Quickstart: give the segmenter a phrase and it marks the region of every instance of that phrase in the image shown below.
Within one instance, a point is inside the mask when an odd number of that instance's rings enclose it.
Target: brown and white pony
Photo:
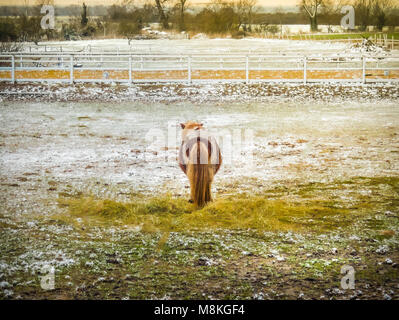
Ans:
[[[190,121],[186,123],[180,123],[183,130],[182,135],[182,141],[179,152],[179,166],[187,176],[190,182],[191,196],[191,200],[196,206],[201,207],[212,200],[211,191],[211,184],[215,175],[221,166],[222,160],[220,149],[215,139],[209,135],[203,128],[203,124]]]

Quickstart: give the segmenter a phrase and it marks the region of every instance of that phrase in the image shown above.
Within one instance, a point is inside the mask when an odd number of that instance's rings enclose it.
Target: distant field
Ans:
[[[60,50],[61,46],[64,51],[76,51],[83,50],[100,51],[104,52],[109,51],[115,52],[117,50],[132,50],[133,53],[156,54],[158,53],[163,54],[219,54],[223,55],[234,54],[283,54],[288,55],[291,53],[299,54],[314,53],[316,52],[321,54],[344,53],[351,51],[351,44],[342,42],[332,43],[315,43],[310,47],[308,42],[302,41],[283,41],[275,39],[254,38],[236,39],[229,39],[223,38],[213,39],[209,39],[205,38],[196,38],[177,40],[162,39],[150,40],[132,40],[129,45],[128,40],[123,38],[115,39],[92,40],[90,39],[75,41],[52,41],[40,42],[38,47],[31,43],[27,44],[32,50],[32,52],[43,51],[46,46],[47,51],[54,50]]]

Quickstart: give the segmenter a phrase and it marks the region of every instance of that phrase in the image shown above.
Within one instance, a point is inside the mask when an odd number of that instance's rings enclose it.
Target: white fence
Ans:
[[[74,54],[48,54],[10,53],[0,55],[0,81],[19,82],[117,82],[131,84],[137,82],[185,82],[189,83],[207,81],[233,82],[237,81],[249,83],[254,82],[299,82],[303,83],[318,82],[399,82],[399,56],[394,56],[328,55],[307,56],[289,55],[224,55],[123,55],[100,53]]]

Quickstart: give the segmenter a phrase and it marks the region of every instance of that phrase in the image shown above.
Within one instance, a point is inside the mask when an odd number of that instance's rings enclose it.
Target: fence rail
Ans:
[[[0,54],[0,81],[19,82],[116,82],[132,84],[138,82],[184,82],[188,83],[206,81],[232,82],[239,81],[248,83],[255,82],[300,82],[304,84],[314,82],[358,82],[362,83],[377,82],[399,82],[399,56],[392,56],[331,55],[309,56],[287,55],[212,55],[208,54],[198,55],[122,55],[93,53],[87,54],[9,54]]]

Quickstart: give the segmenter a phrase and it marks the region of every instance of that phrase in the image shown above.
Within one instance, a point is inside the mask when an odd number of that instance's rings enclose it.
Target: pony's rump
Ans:
[[[205,148],[200,148],[196,149],[199,157],[193,159],[195,164],[211,164],[215,166],[215,173],[217,172],[221,164],[221,154],[220,149],[216,141],[213,137],[208,135],[205,131],[194,131],[194,132],[186,136],[182,143],[179,153],[179,165],[187,166],[190,157],[190,153],[194,146],[200,143],[207,147],[207,151],[204,155]],[[207,153],[208,157],[204,157]]]

